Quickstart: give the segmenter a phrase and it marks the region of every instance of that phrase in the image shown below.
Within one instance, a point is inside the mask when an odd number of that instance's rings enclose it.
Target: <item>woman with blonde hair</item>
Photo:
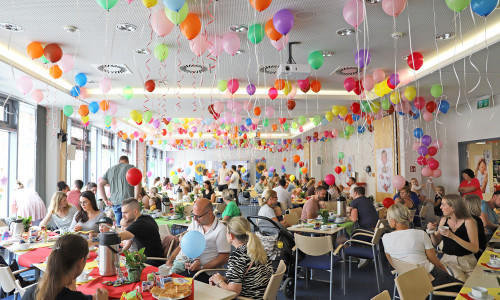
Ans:
[[[44,226],[48,225],[50,221],[59,229],[63,232],[67,232],[68,231],[75,214],[78,212],[78,209],[67,201],[67,195],[63,192],[55,192],[52,197],[48,210],[47,214],[43,220],[41,221],[40,226]]]
[[[479,250],[475,255],[478,260],[486,248],[487,242],[486,232],[481,218],[480,217],[482,212],[481,207],[481,199],[476,195],[474,194],[464,195],[464,200],[466,204],[468,209],[471,213],[473,219],[476,221],[478,232]]]
[[[479,245],[477,225],[466,206],[465,202],[461,196],[453,194],[443,196],[441,207],[444,218],[440,219],[439,228],[436,223],[428,223],[427,228],[431,234],[431,239],[435,247],[443,241],[443,256],[440,261],[452,268],[455,277],[464,282],[476,266],[477,260],[473,253],[479,252]]]
[[[235,292],[237,295],[254,299],[262,299],[264,295],[267,285],[273,273],[272,265],[260,240],[255,234],[251,232],[250,223],[243,217],[232,217],[227,224],[227,233],[226,237],[229,244],[237,249],[232,252],[228,262],[228,269],[225,277],[218,273],[210,277],[209,282],[221,288]]]
[[[258,213],[259,216],[263,216],[268,218],[276,222],[281,224],[286,227],[289,227],[289,225],[283,218],[281,213],[281,209],[279,209],[277,193],[276,191],[269,189],[263,193],[262,198],[263,204]],[[275,213],[278,212],[278,215]]]

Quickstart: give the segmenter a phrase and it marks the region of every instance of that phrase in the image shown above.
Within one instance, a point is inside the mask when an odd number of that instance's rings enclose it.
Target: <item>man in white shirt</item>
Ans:
[[[221,193],[224,189],[228,189],[228,180],[226,180],[226,177],[232,176],[230,170],[226,167],[227,165],[228,164],[224,161],[222,161],[222,169],[221,167],[218,171],[218,188]]]
[[[284,211],[288,208],[293,208],[292,206],[291,193],[288,192],[285,188],[286,184],[286,180],[284,179],[280,179],[279,182],[279,186],[276,187],[272,190],[276,191],[278,198],[278,202],[281,207],[282,211]]]
[[[238,192],[240,185],[240,176],[235,165],[233,165],[231,166],[232,172],[231,177],[229,183],[229,189],[233,192],[233,196],[237,205],[239,205],[238,198]]]
[[[347,183],[347,184],[349,187],[350,197],[354,199],[354,188],[358,186],[356,183],[356,179],[354,177],[350,177]]]

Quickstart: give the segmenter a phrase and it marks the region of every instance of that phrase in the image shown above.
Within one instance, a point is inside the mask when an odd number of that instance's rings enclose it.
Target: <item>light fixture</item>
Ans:
[[[245,52],[245,51],[246,50],[240,49],[236,51],[235,54],[236,55],[237,55],[241,54]]]
[[[134,25],[129,23],[120,23],[116,25],[116,28],[121,31],[126,31],[131,32],[136,30],[137,28],[138,27]]]
[[[69,33],[73,33],[79,30],[76,26],[71,25],[67,25],[63,27],[64,30]]]
[[[20,32],[24,31],[24,28],[22,26],[15,24],[7,22],[4,22],[0,23],[0,28],[2,28],[2,29],[16,32]]]
[[[456,36],[455,33],[451,32],[446,32],[448,33],[444,33],[436,36],[436,40],[447,40],[452,39]]]
[[[381,0],[366,0],[366,3],[371,4],[376,4],[381,2]]]
[[[398,39],[404,36],[404,33],[402,32],[395,32],[391,34],[391,37],[394,39]]]
[[[345,29],[341,29],[336,32],[338,35],[343,36],[347,36],[354,35],[356,31],[356,29],[352,28],[343,28]]]
[[[329,57],[333,56],[335,52],[333,51],[323,51],[322,53],[323,57]]]
[[[238,33],[240,33],[248,31],[248,26],[244,24],[234,24],[229,27],[229,29],[232,31]]]
[[[299,11],[294,14],[294,18],[297,20],[308,20],[312,18],[316,15],[316,13],[311,11]]]
[[[146,48],[136,48],[138,49],[134,49],[134,52],[137,54],[145,55],[150,53],[149,52]]]

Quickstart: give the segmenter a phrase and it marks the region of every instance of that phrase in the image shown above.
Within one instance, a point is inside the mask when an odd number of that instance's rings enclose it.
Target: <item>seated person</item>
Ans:
[[[99,224],[99,233],[108,232],[112,229],[113,224],[113,220],[111,218],[107,217],[103,217],[95,223]],[[99,244],[99,235],[95,237],[93,233],[89,233],[89,246],[91,245],[98,246]]]
[[[231,190],[226,189],[222,191],[222,195],[223,201],[227,204],[223,212],[222,213],[222,220],[224,221],[228,221],[233,217],[240,216],[241,214],[240,210],[238,206],[234,200],[234,198],[233,194]]]
[[[266,176],[262,175],[259,180],[256,184],[255,186],[255,190],[257,193],[258,194],[262,194],[265,189],[266,189],[267,185],[267,183]]]
[[[485,250],[487,245],[487,240],[486,233],[483,222],[480,217],[481,213],[481,204],[482,200],[475,194],[468,194],[463,197],[468,210],[470,211],[472,218],[476,221],[478,233],[479,251],[474,255],[478,260],[482,254]]]
[[[51,202],[46,215],[44,219],[41,221],[40,226],[45,226],[49,224],[53,224],[63,233],[67,232],[69,229],[75,214],[77,213],[78,209],[67,201],[67,195],[62,192],[55,192],[51,199]]]
[[[126,240],[122,241],[120,245],[122,249],[121,250],[122,253],[126,250],[130,251],[128,252],[138,251],[139,249],[137,246],[137,242],[134,241],[134,239],[128,239],[130,240]],[[122,229],[123,230],[127,230],[127,228],[130,224],[134,223],[129,220],[126,220],[122,218],[120,225]],[[163,243],[162,246],[163,248]]]
[[[204,189],[202,192],[202,197],[208,199],[213,203],[215,203],[216,197],[215,193],[211,184],[209,180],[205,180],[203,184],[204,185]]]
[[[160,201],[160,199],[156,197],[151,197],[149,201],[150,210],[153,211],[158,209],[161,208]]]
[[[270,260],[268,260],[266,252],[260,240],[255,234],[251,232],[250,223],[243,217],[234,217],[227,223],[227,240],[236,250],[232,252],[229,258],[227,271],[225,277],[218,273],[211,276],[209,282],[213,285],[236,293],[237,295],[254,299],[262,299],[270,279],[273,273],[273,269]]]
[[[325,197],[327,192],[324,188],[323,186],[318,186],[315,191],[315,195],[309,198],[306,202],[303,207],[301,218],[304,222],[310,219],[316,219],[318,216],[319,211],[320,207],[320,201],[322,201]]]
[[[181,200],[183,202],[191,202],[191,198],[189,192],[190,188],[188,187],[184,187],[183,186],[182,191],[183,196]]]
[[[432,204],[434,209],[434,215],[438,217],[442,217],[444,215],[443,214],[440,207],[441,206],[442,198],[445,194],[445,190],[443,186],[434,186],[434,190],[435,194],[434,199],[426,199],[426,201]]]
[[[410,188],[407,186],[403,186],[395,198],[395,203],[399,203],[403,204],[408,208],[411,210],[415,210],[415,216],[413,220],[415,226],[420,226],[420,218],[418,217],[419,213],[418,204],[416,203],[419,203],[418,197],[416,198],[412,196]]]
[[[99,228],[98,220],[105,216],[104,212],[103,212],[98,209],[94,193],[86,191],[81,193],[79,203],[79,211],[75,215],[71,224],[69,230],[77,232],[80,231],[93,231],[95,237],[97,235]],[[88,235],[86,233],[84,236]]]
[[[285,227],[289,227],[289,224],[284,220],[279,220],[274,209],[278,204],[278,199],[276,191],[272,190],[273,189],[268,189],[263,195],[263,205],[260,209],[258,215],[266,217]],[[258,223],[263,227],[276,228],[270,224],[269,226],[263,225],[264,220],[262,220]],[[274,232],[270,234],[274,234],[275,230],[271,230]]]
[[[360,186],[356,186],[353,190],[352,194],[354,199],[350,204],[347,210],[347,214],[349,218],[352,222],[357,222],[361,229],[373,230],[378,222],[379,216],[375,208],[371,199],[365,197],[365,188]]]

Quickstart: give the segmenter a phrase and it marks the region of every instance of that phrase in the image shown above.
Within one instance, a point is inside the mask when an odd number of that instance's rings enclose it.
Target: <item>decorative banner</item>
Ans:
[[[203,160],[201,161],[196,161],[194,162],[195,166],[195,179],[198,183],[202,183],[203,181],[203,172],[206,168],[205,161]]]
[[[268,174],[263,174],[264,170],[266,170],[266,161],[262,159],[257,159],[255,160],[256,168],[256,181],[259,180],[262,175],[266,175]]]

